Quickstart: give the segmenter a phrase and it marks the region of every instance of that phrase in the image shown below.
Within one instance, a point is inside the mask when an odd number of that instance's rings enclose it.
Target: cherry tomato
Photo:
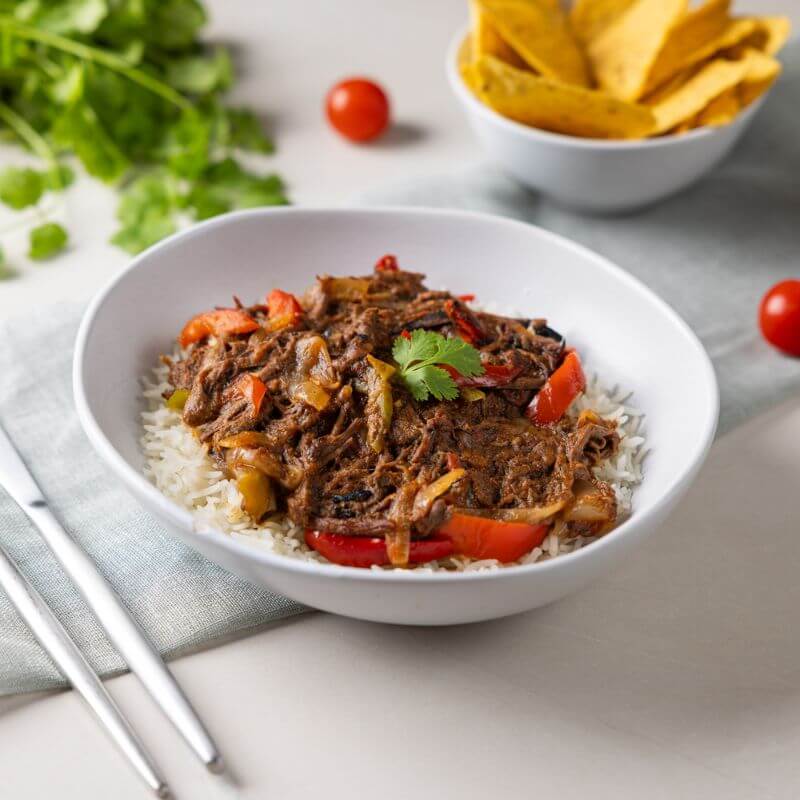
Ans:
[[[354,78],[345,80],[335,85],[328,94],[326,100],[326,111],[329,122],[344,137],[357,142],[365,142],[376,138],[385,130],[389,122],[390,108],[387,94],[375,83],[365,79]]]
[[[780,350],[791,355],[800,356],[800,280],[790,279],[777,283],[763,296],[759,310],[759,324],[763,335],[767,341]]]

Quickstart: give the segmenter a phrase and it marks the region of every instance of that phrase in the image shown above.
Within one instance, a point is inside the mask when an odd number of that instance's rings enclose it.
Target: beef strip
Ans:
[[[208,339],[196,343],[170,364],[170,383],[189,392],[182,415],[224,469],[234,477],[243,462],[261,464],[277,485],[278,509],[297,525],[357,536],[385,536],[390,550],[401,563],[410,537],[428,536],[455,507],[481,515],[566,504],[576,480],[592,480],[591,469],[616,452],[618,441],[615,425],[586,412],[576,421],[564,419],[557,425],[538,427],[525,418],[524,410],[564,357],[564,339],[541,319],[522,320],[471,310],[447,292],[427,290],[419,273],[388,271],[361,278],[320,277],[303,298],[304,315],[285,328],[270,333],[264,305],[244,309],[265,326],[251,334]],[[370,419],[377,405],[367,403],[371,375],[367,355],[391,364],[392,341],[402,332],[420,328],[462,336],[465,324],[476,331],[475,343],[485,364],[511,367],[516,375],[507,385],[482,389],[482,398],[417,402],[399,381],[392,381],[393,417],[377,451],[368,438],[380,420]],[[314,405],[300,391],[306,381],[320,379],[307,353],[318,353],[319,341],[320,336],[329,356],[323,402]],[[447,473],[457,463],[466,474],[421,512],[413,500],[419,491]],[[257,415],[236,384],[248,372],[260,378],[268,390]],[[229,447],[230,437],[256,431],[258,443],[243,449]],[[585,522],[561,525],[575,534],[587,532]],[[593,481],[607,495],[610,487]]]

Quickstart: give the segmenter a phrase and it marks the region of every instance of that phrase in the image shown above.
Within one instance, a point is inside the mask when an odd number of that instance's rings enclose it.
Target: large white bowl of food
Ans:
[[[448,624],[493,618],[548,604],[601,575],[657,527],[689,486],[705,456],[717,424],[718,396],[712,365],[694,334],[667,305],[627,273],[585,249],[533,226],[477,214],[416,209],[332,210],[251,210],[211,220],[152,248],[133,261],[89,306],[76,343],[74,381],[78,414],[93,446],[130,491],[176,535],[231,571],[310,606],[363,619],[410,624]]]

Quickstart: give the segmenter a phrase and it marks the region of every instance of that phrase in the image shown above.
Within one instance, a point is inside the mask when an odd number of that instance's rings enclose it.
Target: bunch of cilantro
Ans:
[[[62,190],[74,178],[64,159],[74,155],[89,174],[122,190],[117,215],[121,226],[111,241],[134,254],[175,231],[182,215],[198,221],[237,208],[286,204],[283,184],[278,175],[254,175],[236,160],[237,150],[272,153],[272,145],[252,110],[228,107],[222,99],[233,80],[232,62],[225,47],[207,47],[198,37],[207,17],[198,0],[0,0],[0,138],[19,142],[41,159],[41,170],[12,166],[0,170],[0,201],[16,210],[36,205],[45,192]],[[67,232],[52,220],[30,231],[30,257],[48,258],[67,245]]]

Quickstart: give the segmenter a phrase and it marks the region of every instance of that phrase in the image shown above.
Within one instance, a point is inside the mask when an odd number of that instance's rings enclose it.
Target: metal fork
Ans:
[[[49,654],[64,676],[87,703],[111,737],[139,774],[159,798],[168,798],[170,794],[169,788],[141,742],[78,648],[43,599],[18,569],[7,552],[0,546],[0,585],[44,649]]]
[[[225,769],[217,748],[186,697],[146,636],[112,588],[102,576],[88,556],[64,529],[49,508],[45,498],[5,431],[0,426],[0,484],[31,520],[65,571],[72,579],[115,647],[170,720],[210,771],[218,775]]]

